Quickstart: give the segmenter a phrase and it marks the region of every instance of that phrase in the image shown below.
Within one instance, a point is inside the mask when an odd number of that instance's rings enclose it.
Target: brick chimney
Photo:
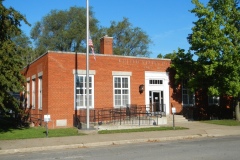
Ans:
[[[103,37],[100,39],[100,53],[103,54],[108,54],[112,55],[113,53],[113,37],[108,37],[107,35]]]

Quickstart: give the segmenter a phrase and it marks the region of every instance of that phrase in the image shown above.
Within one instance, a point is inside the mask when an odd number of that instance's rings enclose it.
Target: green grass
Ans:
[[[172,127],[150,127],[148,128],[143,128],[131,129],[127,129],[111,130],[104,130],[98,131],[98,134],[108,134],[121,133],[125,133],[138,132],[142,132],[157,131],[163,131],[170,130],[174,130],[174,128]],[[175,127],[175,130],[180,130],[187,129],[189,128],[179,127]]]
[[[46,136],[46,128],[42,127],[36,127],[32,128],[18,128],[10,129],[6,131],[1,131],[0,134],[0,140],[6,140],[23,139],[40,138],[45,138]],[[84,135],[83,133],[79,134],[77,129],[75,128],[63,128],[59,129],[49,129],[48,132],[48,137],[58,137],[69,136],[73,136]]]
[[[240,126],[240,121],[232,120],[209,120],[207,121],[200,121],[202,122],[212,124],[222,125],[229,126]]]

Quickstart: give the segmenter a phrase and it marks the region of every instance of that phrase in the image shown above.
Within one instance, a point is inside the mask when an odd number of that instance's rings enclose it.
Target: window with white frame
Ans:
[[[220,97],[216,96],[208,96],[208,105],[215,105],[219,106],[220,104]]]
[[[42,110],[42,76],[38,77],[38,109],[41,110]]]
[[[163,80],[159,79],[150,79],[149,82],[150,85],[161,84],[163,84]]]
[[[130,80],[129,76],[114,76],[114,106],[117,107],[125,106],[130,103]]]
[[[185,81],[187,80],[183,81],[182,86],[182,98],[183,106],[193,106],[195,103],[195,95],[191,92],[190,91],[187,87],[187,81]]]
[[[29,108],[30,106],[30,81],[27,81],[26,95],[26,101],[25,99],[26,107]]]
[[[87,94],[87,90],[86,75],[76,75],[76,80],[75,78],[76,85],[75,83],[76,89],[76,107],[79,108],[86,108],[87,104],[86,99]],[[93,75],[89,75],[89,107],[91,108],[95,107],[93,106],[94,104],[94,83],[93,85],[94,81],[94,77]]]
[[[35,90],[36,92],[35,87],[35,79],[32,79],[32,109],[35,109]]]

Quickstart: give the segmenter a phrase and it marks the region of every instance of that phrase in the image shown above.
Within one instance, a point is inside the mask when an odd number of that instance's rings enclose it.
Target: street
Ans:
[[[4,155],[0,155],[0,160],[48,160],[59,159],[76,160],[74,159],[83,160],[142,160],[157,160],[155,159],[167,160],[216,160],[214,159],[221,160],[234,160],[239,159],[240,153],[240,136],[232,136],[230,137],[218,137],[214,138],[194,139],[190,139],[177,141],[155,142],[143,143],[124,145],[115,145],[102,147],[73,149],[57,150],[40,152],[24,153],[20,153]]]

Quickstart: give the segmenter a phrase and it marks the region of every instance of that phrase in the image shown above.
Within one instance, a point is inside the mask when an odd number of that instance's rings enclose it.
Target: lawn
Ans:
[[[0,140],[5,140],[24,139],[39,138],[43,138],[47,137],[46,134],[46,128],[42,127],[35,127],[31,128],[20,128],[10,129],[6,131],[0,130]],[[150,127],[148,128],[129,129],[109,130],[104,130],[98,131],[98,134],[108,134],[121,133],[140,132],[159,131],[174,130],[174,128],[172,127]],[[74,136],[78,136],[85,135],[87,134],[81,133],[80,134],[76,128],[62,128],[60,129],[49,129],[48,132],[48,137],[55,137]],[[179,127],[175,127],[175,130],[180,130],[187,129],[189,128]]]
[[[240,126],[240,121],[232,120],[209,120],[207,121],[200,121],[202,122],[212,124],[222,125],[231,126]]]
[[[42,127],[24,128],[9,128],[7,129],[0,125],[0,136],[0,140],[4,140],[23,139],[39,138],[43,138],[47,137],[46,132],[46,128]],[[163,127],[155,127],[127,129],[111,130],[104,130],[98,131],[98,134],[108,134],[121,133],[140,132],[159,131],[174,130],[174,128],[172,127],[167,126]],[[79,133],[77,128],[60,128],[58,129],[48,129],[48,137],[57,137],[72,136],[76,136],[87,135],[83,133]],[[221,125],[232,126],[240,126],[240,122],[235,120],[210,120],[206,121],[199,121],[205,123]],[[175,127],[175,130],[180,130],[187,129],[189,128],[179,127]]]
[[[31,128],[18,128],[10,129],[7,131],[0,130],[0,140],[5,140],[22,139],[40,138],[45,138],[46,136],[46,128],[42,127],[35,127]],[[48,137],[58,137],[69,136],[73,136],[86,135],[82,133],[80,134],[76,128],[61,128],[59,129],[49,129],[48,132]]]
[[[151,127],[147,128],[143,128],[131,129],[127,129],[111,130],[102,130],[98,131],[98,134],[107,134],[122,133],[138,132],[142,132],[157,131],[163,131],[170,130],[174,130],[174,128],[172,127]],[[180,130],[187,129],[189,128],[179,127],[175,127],[175,130]]]

